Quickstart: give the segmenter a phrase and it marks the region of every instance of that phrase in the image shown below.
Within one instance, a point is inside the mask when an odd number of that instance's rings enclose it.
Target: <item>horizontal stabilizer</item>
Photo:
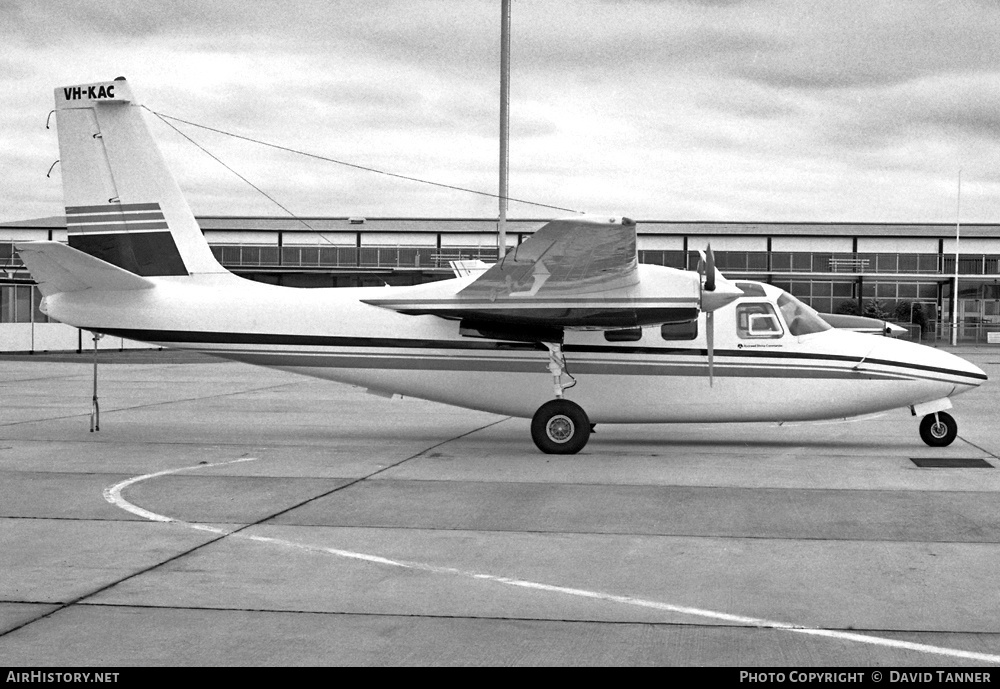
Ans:
[[[18,253],[38,285],[40,291],[45,296],[66,292],[77,292],[89,289],[104,291],[123,291],[148,289],[154,286],[154,282],[61,243],[52,241],[21,243],[15,245]]]

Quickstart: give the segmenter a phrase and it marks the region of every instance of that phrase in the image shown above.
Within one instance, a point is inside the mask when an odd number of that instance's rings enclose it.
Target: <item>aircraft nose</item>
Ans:
[[[956,357],[959,361],[964,363],[967,368],[967,371],[977,379],[976,386],[980,385],[988,380],[988,375],[983,370],[971,363],[963,359]]]
[[[974,364],[955,354],[939,349],[906,341],[879,337],[880,342],[868,357],[872,359],[895,362],[900,366],[910,370],[913,374],[937,379],[943,382],[958,384],[956,392],[977,387],[989,379],[984,371]]]
[[[950,369],[956,374],[962,377],[967,384],[978,386],[985,382],[988,378],[987,374],[980,368],[967,360],[955,354],[939,350],[934,350],[940,352],[944,357],[942,362],[943,368]]]

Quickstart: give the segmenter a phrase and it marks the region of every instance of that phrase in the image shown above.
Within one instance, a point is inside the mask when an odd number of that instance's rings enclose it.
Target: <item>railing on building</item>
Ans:
[[[465,248],[459,247],[438,249],[434,247],[357,247],[351,246],[287,247],[240,245],[213,245],[212,250],[217,259],[225,266],[234,268],[249,267],[325,268],[448,269],[450,260],[481,260],[494,263],[498,257],[496,248],[481,247]]]
[[[0,242],[0,267],[5,268],[14,268],[24,266],[23,262],[14,249],[13,242]]]
[[[783,273],[787,272],[845,274],[931,274],[954,275],[954,257],[935,253],[863,253],[716,251],[715,255],[716,265],[721,271],[756,273]],[[963,275],[996,275],[1000,269],[1000,255],[990,254],[961,254],[959,260],[959,272]],[[683,252],[640,252],[640,261],[660,264],[657,254],[675,254],[683,258]],[[697,252],[688,252],[686,268],[695,270],[701,257]],[[671,256],[671,262],[662,262],[663,266],[678,263],[677,257]],[[651,255],[652,260],[643,260],[643,255]],[[685,267],[681,261],[676,267]]]
[[[970,345],[977,344],[992,344],[989,339],[997,339],[997,334],[990,338],[990,333],[1000,334],[1000,323],[966,322],[960,322],[958,326],[958,343]],[[951,323],[943,322],[937,326],[933,339],[940,344],[948,344],[951,340]]]
[[[488,246],[469,247],[345,246],[289,246],[234,244],[230,245],[212,245],[212,251],[222,264],[231,267],[269,267],[386,268],[447,269],[449,260],[479,260],[494,262],[497,256],[496,248]],[[802,273],[846,275],[891,274],[929,274],[949,276],[955,273],[954,255],[931,253],[886,253],[747,251],[715,251],[716,264],[720,271],[751,274]],[[695,270],[700,259],[699,251],[639,249],[639,262]],[[1000,254],[961,254],[958,267],[961,275],[997,275],[1000,271]],[[23,267],[23,263],[14,251],[12,242],[0,242],[0,266],[10,269]]]

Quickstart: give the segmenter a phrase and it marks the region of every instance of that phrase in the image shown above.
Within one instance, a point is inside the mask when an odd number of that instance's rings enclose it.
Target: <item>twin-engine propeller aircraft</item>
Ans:
[[[463,277],[412,287],[297,289],[252,282],[230,274],[215,260],[188,206],[163,161],[127,82],[121,77],[111,82],[57,88],[55,98],[69,245],[53,242],[22,243],[17,248],[43,294],[42,310],[53,318],[80,328],[362,386],[376,392],[396,393],[500,414],[531,418],[532,439],[543,452],[570,454],[583,449],[596,423],[787,421],[843,418],[902,407],[924,416],[919,433],[929,445],[948,445],[957,435],[950,398],[987,380],[982,370],[953,355],[908,342],[833,329],[817,313],[777,287],[753,282],[730,282],[716,271],[710,250],[698,272],[638,264],[635,223],[627,219],[575,219],[550,221],[493,266],[460,267]]]

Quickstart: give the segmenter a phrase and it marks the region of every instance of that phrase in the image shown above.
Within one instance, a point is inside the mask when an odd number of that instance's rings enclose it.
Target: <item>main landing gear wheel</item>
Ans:
[[[937,412],[924,417],[920,424],[920,436],[927,445],[934,447],[943,447],[951,444],[957,436],[957,423],[952,416],[944,412]]]
[[[532,417],[531,430],[533,441],[542,452],[549,454],[575,454],[585,447],[591,432],[591,424],[584,410],[578,405],[566,399],[556,399],[543,404]]]

